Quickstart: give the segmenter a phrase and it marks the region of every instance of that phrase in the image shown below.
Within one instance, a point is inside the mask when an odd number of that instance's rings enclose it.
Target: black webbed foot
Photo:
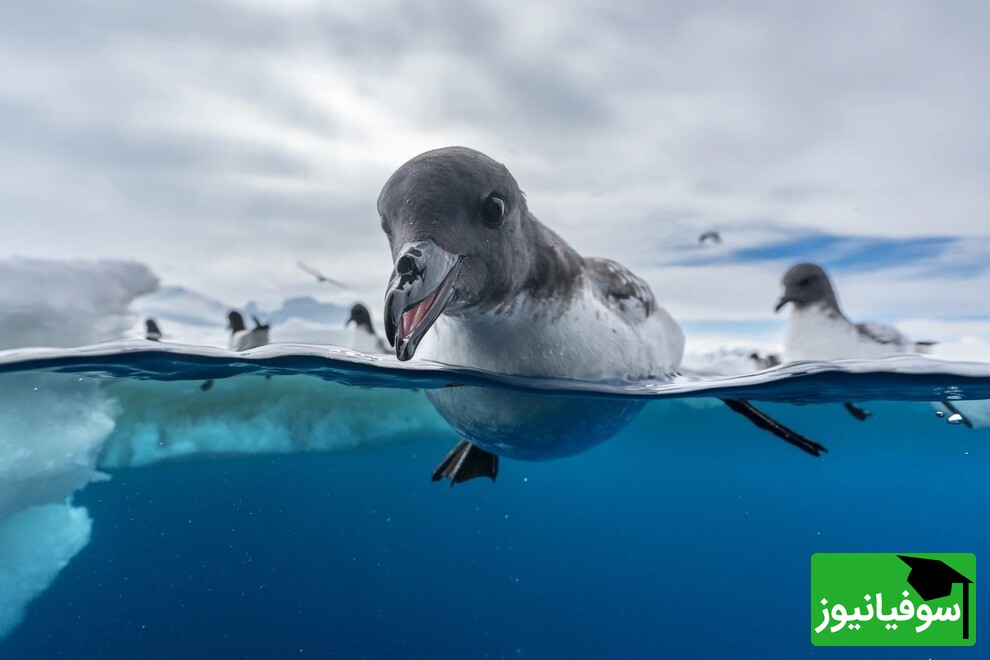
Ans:
[[[864,409],[850,402],[847,402],[843,404],[848,412],[859,421],[864,421],[873,415]]]
[[[735,412],[744,416],[759,428],[768,431],[777,437],[795,446],[813,456],[819,456],[823,453],[829,453],[826,447],[801,435],[777,422],[763,412],[756,408],[748,401],[741,399],[723,399],[724,403]]]
[[[214,383],[214,379],[210,379],[210,380],[205,381],[201,384],[200,389],[205,392],[209,390],[213,387]]]
[[[466,440],[462,440],[447,455],[436,468],[431,480],[438,481],[445,477],[451,478],[451,486],[478,477],[489,477],[493,482],[497,478],[499,462],[498,456],[481,449]]]

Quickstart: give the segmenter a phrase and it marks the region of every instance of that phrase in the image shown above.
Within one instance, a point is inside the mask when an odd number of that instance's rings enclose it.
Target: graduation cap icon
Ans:
[[[954,584],[962,584],[962,610],[961,614],[963,630],[963,639],[969,639],[969,585],[974,582],[940,560],[926,558],[897,555],[910,569],[907,579],[908,584],[926,601],[941,598],[950,595]]]

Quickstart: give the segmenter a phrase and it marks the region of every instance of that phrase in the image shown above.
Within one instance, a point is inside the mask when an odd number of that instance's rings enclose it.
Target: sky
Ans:
[[[772,311],[782,273],[797,260],[816,260],[829,267],[848,314],[857,320],[894,320],[919,333],[989,333],[990,231],[990,43],[986,38],[990,5],[978,2],[601,2],[429,1],[416,3],[218,0],[155,3],[40,1],[3,4],[0,19],[0,256],[133,259],[148,264],[164,284],[185,286],[234,304],[254,299],[273,306],[285,297],[308,294],[344,302],[361,297],[378,312],[391,265],[374,202],[389,173],[421,151],[454,144],[475,147],[507,165],[526,193],[531,211],[585,254],[615,258],[646,277],[662,302],[688,328],[779,328]],[[341,294],[314,282],[295,267],[299,258],[351,285]],[[710,228],[722,232],[722,246],[698,247],[697,235]]]

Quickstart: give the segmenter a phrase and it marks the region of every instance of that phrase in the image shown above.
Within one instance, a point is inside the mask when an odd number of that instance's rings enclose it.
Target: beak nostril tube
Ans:
[[[412,274],[416,269],[415,259],[408,255],[403,255],[397,262],[395,267],[397,274]]]

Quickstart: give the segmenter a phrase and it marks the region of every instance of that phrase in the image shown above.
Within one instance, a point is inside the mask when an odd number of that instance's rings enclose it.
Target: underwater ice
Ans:
[[[416,388],[441,387],[453,380],[502,388],[648,398],[667,396],[689,397],[694,406],[714,400],[702,398],[737,388],[763,399],[843,400],[854,386],[865,399],[878,392],[913,400],[990,397],[990,366],[901,357],[887,362],[787,366],[759,374],[745,373],[748,348],[740,346],[693,359],[695,378],[687,370],[674,384],[642,383],[595,384],[492,376],[423,363],[401,364],[390,358],[363,357],[342,349],[281,344],[238,355],[216,347],[225,343],[222,321],[227,305],[177,287],[158,290],[157,278],[143,265],[124,262],[58,262],[19,259],[0,262],[0,350],[42,345],[52,348],[0,353],[0,502],[0,637],[19,623],[25,607],[89,541],[91,522],[87,511],[72,504],[72,494],[91,481],[106,478],[105,471],[200,456],[340,450],[362,445],[453,434]],[[346,309],[304,298],[286,302],[273,332],[276,342],[341,343]],[[161,318],[168,343],[155,344],[138,339],[144,315]],[[986,401],[953,401],[976,424],[990,422]],[[199,390],[205,378],[218,378],[209,392]],[[111,372],[120,378],[92,378],[92,374]],[[710,379],[718,374],[741,374],[723,381]],[[49,362],[31,369],[30,359]],[[376,385],[373,392],[353,385]],[[97,344],[129,337],[129,341]]]
[[[100,447],[113,430],[117,405],[100,390],[98,382],[50,374],[19,374],[0,379],[0,485],[0,634],[5,634],[22,619],[24,605],[46,588],[65,564],[89,541],[90,520],[85,510],[71,505],[71,493],[99,476],[95,460]],[[56,262],[27,259],[13,259],[0,262],[0,349],[29,345],[74,346],[122,334],[133,323],[128,308],[134,298],[157,289],[157,278],[143,265],[119,261],[87,262]]]

